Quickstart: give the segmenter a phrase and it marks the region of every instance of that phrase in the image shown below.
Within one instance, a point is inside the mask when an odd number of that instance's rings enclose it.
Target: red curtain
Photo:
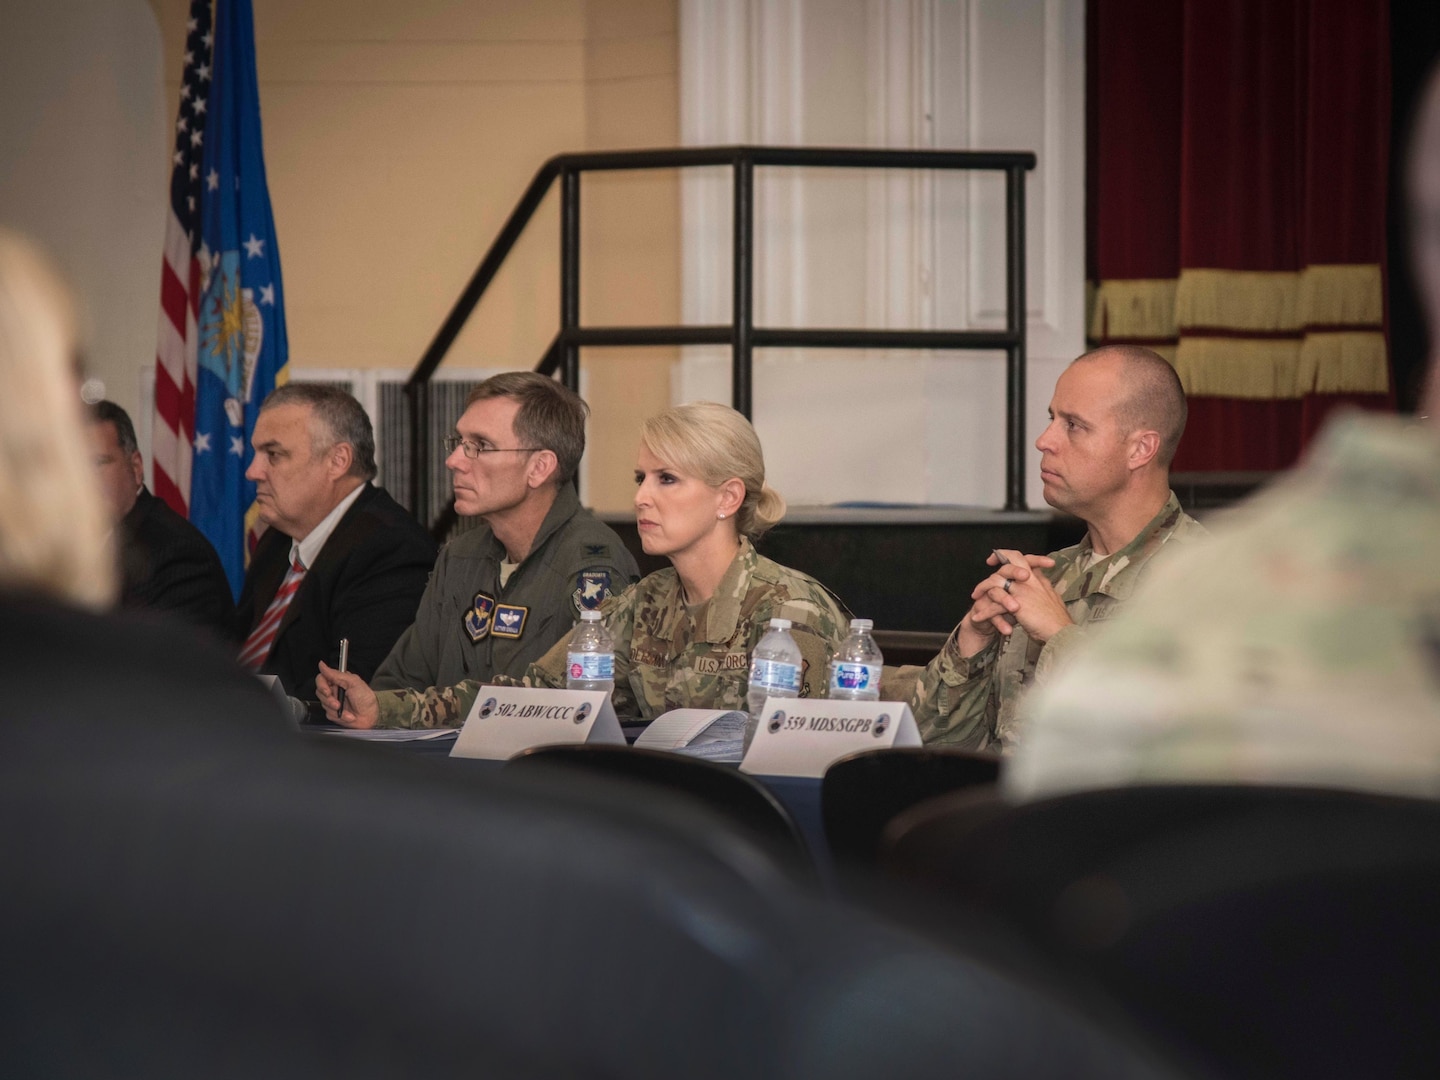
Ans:
[[[1394,407],[1383,332],[1384,205],[1389,137],[1388,4],[1347,0],[1092,0],[1090,20],[1090,154],[1092,271],[1097,285],[1090,333],[1096,343],[1130,341],[1152,345],[1175,363],[1190,394],[1191,419],[1175,465],[1176,470],[1268,470],[1290,466],[1335,404]]]

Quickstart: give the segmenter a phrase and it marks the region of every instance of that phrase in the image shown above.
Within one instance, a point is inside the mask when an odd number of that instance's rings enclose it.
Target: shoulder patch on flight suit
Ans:
[[[529,608],[521,605],[499,604],[495,610],[495,620],[492,632],[493,636],[511,639],[521,638],[528,616]]]
[[[484,592],[477,592],[470,609],[463,613],[462,620],[464,629],[472,643],[477,643],[490,634],[492,626],[492,618],[495,607],[495,599]]]
[[[611,577],[608,570],[594,569],[581,571],[577,578],[577,586],[573,594],[573,599],[577,611],[597,610],[611,593]]]

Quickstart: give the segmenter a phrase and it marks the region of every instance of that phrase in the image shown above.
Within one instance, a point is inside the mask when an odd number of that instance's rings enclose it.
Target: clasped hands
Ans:
[[[1015,550],[997,549],[986,561],[996,570],[977,584],[971,595],[973,603],[961,622],[956,641],[961,654],[967,658],[980,652],[998,635],[1009,636],[1017,624],[1033,639],[1043,643],[1066,626],[1073,624],[1062,600],[1048,579],[1039,571],[1051,568],[1056,564],[1049,556],[1028,555]]]

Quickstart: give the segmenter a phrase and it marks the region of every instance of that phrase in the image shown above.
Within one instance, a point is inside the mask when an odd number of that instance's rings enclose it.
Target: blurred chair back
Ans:
[[[1325,789],[1175,785],[1087,792],[1006,808],[993,797],[953,795],[916,807],[896,820],[886,838],[885,865],[964,907],[969,913],[1006,923],[1068,969],[1098,983],[1163,1038],[1178,1040],[1221,1075],[1278,1077],[1328,1075],[1440,1075],[1440,979],[1440,803]]]
[[[926,748],[899,748],[860,752],[837,761],[826,771],[821,788],[821,805],[828,845],[837,863],[864,866],[874,865],[885,828],[896,815],[919,803],[947,793],[993,785],[999,777],[1000,760],[997,756],[961,751]]]
[[[9,827],[0,831],[0,1076],[42,1080],[96,1076],[292,1080],[495,1077],[529,1078],[927,1080],[953,1076],[959,1060],[974,1078],[1146,1078],[1171,1076],[1129,1030],[1021,972],[979,963],[799,887],[739,831],[680,795],[658,790],[643,800],[616,784],[549,783],[455,771],[447,761],[384,753],[372,746],[303,740],[290,732],[261,684],[183,629],[68,610],[36,600],[0,596],[0,684],[6,688],[0,735],[0,801]]]
[[[789,811],[760,782],[730,766],[661,751],[596,744],[538,746],[507,761],[504,772],[513,775],[557,774],[562,770],[629,785],[634,791],[662,790],[696,803],[740,829],[801,881],[809,883],[816,881],[815,863],[806,841]]]

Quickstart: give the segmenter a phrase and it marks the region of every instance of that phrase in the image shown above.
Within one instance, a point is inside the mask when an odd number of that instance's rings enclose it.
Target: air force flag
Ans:
[[[250,534],[256,527],[255,486],[243,476],[251,454],[250,441],[260,403],[275,386],[285,381],[288,357],[280,264],[265,175],[250,0],[216,0],[214,50],[205,127],[191,138],[203,142],[203,180],[200,261],[202,279],[198,318],[198,373],[190,516],[218,550],[233,589],[238,594],[245,571]]]

